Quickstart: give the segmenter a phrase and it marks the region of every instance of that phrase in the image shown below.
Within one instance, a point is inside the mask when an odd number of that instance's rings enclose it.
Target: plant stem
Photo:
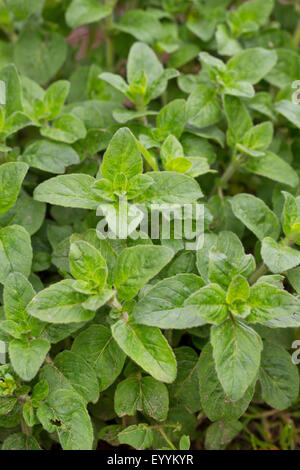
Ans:
[[[122,306],[119,302],[116,297],[115,297],[111,299],[107,304],[112,308],[116,309],[121,312],[122,310]]]
[[[162,104],[163,107],[167,105],[168,103],[168,95],[167,88],[163,93],[161,98]]]
[[[300,40],[300,19],[298,22],[297,28],[296,28],[293,40],[295,46],[298,47]]]
[[[148,124],[148,122],[146,116],[145,116],[141,118],[140,118],[142,125],[143,123],[146,127]]]
[[[212,193],[211,191],[210,197],[214,196],[218,192],[218,188],[221,186],[222,187],[226,185],[235,173],[239,167],[239,165],[238,161],[233,158],[231,162],[220,179],[219,184],[216,184],[213,188]]]
[[[165,440],[171,448],[173,450],[177,450],[173,443],[172,442],[168,437],[164,431],[161,427],[159,427],[159,431]]]
[[[29,427],[26,423],[23,417],[21,417],[21,428],[23,433],[28,437],[32,434],[32,428]]]
[[[232,177],[236,171],[239,165],[236,164],[236,162],[231,162],[221,178],[221,184],[224,185],[228,183],[228,182]]]
[[[20,396],[19,399],[20,400],[22,404],[21,411],[21,428],[23,433],[28,437],[32,434],[32,428],[29,426],[27,424],[22,414],[23,414],[23,407],[26,402],[30,399],[27,394],[26,395]]]
[[[170,345],[171,346],[172,346],[173,330],[171,329],[167,329],[169,330],[165,330],[165,336],[167,340]]]
[[[147,110],[147,106],[144,101],[144,97],[142,96],[137,96],[136,98],[135,105],[136,111],[141,113],[146,111]],[[146,116],[140,118],[140,122],[146,126],[148,125],[148,122]]]
[[[251,276],[249,280],[249,282],[251,285],[255,283],[257,280],[268,272],[268,267],[263,263],[262,263]]]

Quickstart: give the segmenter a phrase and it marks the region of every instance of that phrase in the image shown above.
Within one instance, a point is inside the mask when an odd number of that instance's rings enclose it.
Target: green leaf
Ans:
[[[164,138],[171,134],[179,139],[184,129],[186,117],[186,105],[185,100],[181,99],[177,99],[172,101],[162,108],[162,109],[157,116],[157,128]]]
[[[140,381],[138,377],[130,377],[118,383],[115,393],[114,398],[114,408],[116,412],[119,417],[128,416],[133,416],[136,414],[137,410],[142,411],[141,394],[141,385]]]
[[[168,61],[168,65],[172,67],[179,68],[192,61],[196,58],[199,52],[199,48],[198,45],[191,43],[184,43],[186,44],[181,44],[181,45],[170,57]]]
[[[209,278],[210,282],[216,283],[226,290],[228,289],[233,278],[240,274],[247,278],[255,269],[255,262],[252,255],[246,255],[242,252],[236,251],[233,249],[229,249],[221,243],[227,240],[232,243],[236,241],[234,237],[223,237],[220,234],[216,247],[212,247],[209,252]],[[227,232],[221,232],[225,234]]]
[[[266,23],[274,7],[274,0],[252,0],[247,2],[240,5],[238,9],[229,12],[228,17],[228,22],[233,33],[237,37],[241,35],[257,31],[258,29]]]
[[[93,325],[79,334],[75,339],[72,346],[72,351],[77,354],[80,355],[92,366],[96,373],[100,384],[100,390],[102,391],[108,388],[116,379],[122,371],[126,357],[113,338],[109,329],[101,325]]]
[[[265,122],[251,128],[245,135],[242,141],[242,145],[251,151],[258,152],[262,152],[262,155],[268,149],[272,142],[273,138],[273,126],[271,122]]]
[[[145,99],[145,104],[147,104],[152,100],[158,96],[160,96],[166,88],[167,86],[167,82],[173,78],[177,78],[179,76],[179,72],[175,69],[171,68],[172,69],[165,69],[159,77],[151,83],[151,84],[147,89]]]
[[[29,303],[35,295],[35,292],[31,284],[23,274],[17,272],[15,273],[11,273],[5,281],[3,295],[5,316],[7,320],[11,320],[18,323],[25,322],[25,324],[31,325],[33,326],[36,322],[26,313],[26,309]]]
[[[190,296],[201,288],[204,284],[201,278],[193,274],[180,274],[163,280],[155,284],[141,299],[134,308],[132,313],[132,317],[135,323],[163,328],[182,329],[184,328],[198,326],[204,323],[203,319],[191,309],[185,306],[185,302]]]
[[[243,51],[236,55],[228,61],[227,66],[226,78],[229,77],[235,81],[245,81],[252,84],[256,84],[269,73],[277,62],[277,56],[276,52],[261,48],[251,48]],[[252,66],[255,62],[255,67]]]
[[[262,354],[262,358],[259,376],[259,380],[262,388],[262,398],[267,404],[273,408],[281,410],[289,408],[297,399],[299,392],[299,375],[297,367],[292,361],[290,354],[280,346],[267,341],[264,344],[264,348]]]
[[[264,156],[258,158],[256,157],[250,157],[247,163],[246,168],[247,170],[259,175],[263,176],[287,185],[294,187],[298,185],[299,181],[298,175],[294,169],[286,162],[275,154],[271,152],[266,152]]]
[[[207,323],[216,324],[223,322],[227,318],[228,314],[228,309],[226,303],[226,295],[219,285],[215,284],[209,284],[190,296],[184,304],[189,307],[193,307],[192,311],[194,315],[199,315],[200,319]]]
[[[22,414],[25,422],[29,427],[33,427],[36,423],[37,424],[33,405],[31,401],[29,401],[25,403],[22,410]]]
[[[24,153],[20,158],[20,160],[26,163],[31,167],[39,169],[50,173],[59,174],[63,174],[68,166],[77,164],[80,162],[79,157],[75,150],[67,144],[54,142],[46,140],[38,140],[27,146]]]
[[[192,412],[200,411],[201,407],[198,383],[198,362],[199,358],[197,353],[192,348],[185,346],[174,349],[177,363],[177,373],[176,380],[169,386],[170,398],[171,403],[174,404],[182,405]]]
[[[250,108],[266,116],[269,118],[274,119],[273,104],[272,99],[269,93],[267,92],[259,92],[250,100],[249,105]]]
[[[214,234],[206,234],[205,237],[203,248],[198,251],[198,269],[201,275],[208,284],[209,280],[223,286],[227,290],[232,278],[239,273],[246,277],[247,277],[255,270],[255,261],[251,255],[245,255],[243,245],[239,238],[235,233],[227,231],[222,231],[218,237]]]
[[[228,123],[227,140],[229,145],[231,146],[237,143],[241,142],[245,135],[252,127],[252,121],[249,113],[246,108],[244,104],[239,98],[225,95],[223,101],[224,99],[224,108],[226,116]]]
[[[224,450],[229,443],[242,431],[243,425],[238,421],[230,421],[222,422],[224,421],[219,421],[210,425],[207,430],[205,438],[205,448],[208,450]]]
[[[43,1],[44,0],[7,0],[7,5],[8,9],[12,12],[14,16],[17,21],[21,21],[25,19],[30,16],[42,7]]]
[[[226,395],[231,399],[235,401],[241,399],[250,385],[252,384],[258,372],[262,347],[262,343],[261,339],[255,331],[241,321],[235,318],[233,322],[230,318],[219,325],[213,327],[211,331],[211,341],[213,348],[213,353],[217,374]]]
[[[30,237],[27,231],[22,226],[13,225],[4,228],[0,230],[0,263],[1,267],[0,276],[0,282],[4,284],[10,272],[19,272],[27,277],[29,276],[31,270],[32,258],[32,250]]]
[[[236,275],[232,280],[229,286],[226,296],[226,300],[228,304],[231,304],[236,301],[243,300],[241,301],[246,301],[248,298],[250,294],[250,288],[248,283],[244,276],[240,275]]]
[[[269,284],[277,288],[278,289],[283,290],[284,288],[283,282],[284,280],[284,276],[278,274],[272,275],[274,274],[270,274],[268,275],[262,276],[258,279],[257,283],[264,283]]]
[[[99,198],[102,198],[109,201],[114,201],[116,200],[116,196],[114,192],[114,186],[112,182],[104,178],[101,179],[98,180],[97,179],[93,185],[93,191],[97,193],[99,196]]]
[[[34,30],[24,29],[20,35],[15,45],[15,51],[14,55],[16,64],[21,73],[41,84],[48,82],[58,71],[62,66],[65,61],[67,54],[67,43],[63,36],[55,32],[45,32]]]
[[[111,140],[108,148],[104,155],[101,167],[101,173],[103,177],[113,182],[115,177],[119,174],[122,173],[129,179],[143,172],[143,163],[140,151],[136,139],[128,128],[123,128],[118,130]]]
[[[221,10],[226,9],[230,2],[229,0],[210,0],[209,2],[206,0],[193,0],[197,7],[202,10],[205,15],[205,16],[210,14],[213,10],[217,10],[218,8],[223,9]]]
[[[250,295],[248,299],[247,303],[251,308],[251,312],[246,321],[257,323],[255,322],[263,322],[275,318],[283,316],[291,315],[299,308],[300,304],[294,296],[285,291],[268,284],[261,282],[251,287]]]
[[[187,119],[189,124],[196,126],[200,128],[205,127],[212,125],[216,123],[220,120],[222,113],[222,109],[215,89],[203,84],[196,87],[193,90],[187,101]]]
[[[252,98],[255,96],[255,92],[254,88],[249,82],[245,81],[229,81],[224,88],[224,94],[226,95],[230,95],[245,98]]]
[[[70,82],[63,80],[59,80],[52,84],[47,90],[44,97],[44,103],[46,111],[46,116],[48,120],[52,120],[56,118],[60,113],[70,90]]]
[[[282,88],[287,87],[291,87],[293,82],[299,79],[300,58],[297,50],[290,50],[286,48],[282,48],[280,49],[276,49],[277,56],[278,58],[277,63],[274,67],[268,74],[265,78],[269,83],[277,87]]]
[[[1,450],[24,450],[28,451],[37,450],[41,450],[40,446],[36,440],[33,436],[28,436],[22,433],[15,433],[10,435],[4,440]]]
[[[190,164],[189,168],[186,170],[186,174],[194,178],[211,172],[215,171],[211,170],[208,162],[206,158],[198,157],[187,157],[185,160]],[[186,168],[186,164],[185,162],[185,166]]]
[[[83,240],[92,245],[101,253],[105,260],[108,267],[108,284],[112,286],[112,273],[116,264],[117,255],[116,253],[117,249],[115,246],[116,252],[113,248],[110,243],[110,241],[101,236],[100,232],[95,229],[90,229],[85,232],[81,234],[73,234],[72,238],[72,242],[78,240]]]
[[[155,115],[158,113],[155,111],[146,110],[144,111],[138,112],[134,110],[130,110],[122,108],[113,111],[113,116],[116,121],[122,124],[124,124],[128,122],[136,119],[143,118],[147,116]]]
[[[0,322],[0,326],[2,334],[5,334],[3,339],[8,341],[12,339],[12,338],[21,339],[22,337],[29,329],[27,325],[23,323],[19,324],[17,322],[10,320],[4,320]],[[9,336],[6,338],[5,336]]]
[[[114,284],[120,297],[126,300],[128,300],[136,296],[141,287],[161,271],[161,270],[172,258],[174,254],[172,250],[166,247],[160,246],[147,246],[141,245],[130,248],[126,248],[121,254],[118,259],[114,274]]]
[[[183,201],[187,204],[194,202],[203,196],[203,194],[198,183],[192,178],[188,176],[174,172],[165,171],[163,172],[151,172],[151,177],[154,182],[137,200],[137,202],[145,202],[148,204],[177,204],[182,205]]]
[[[161,26],[159,21],[150,13],[146,11],[138,9],[127,11],[121,18],[121,20],[117,25],[116,23],[116,28],[126,33],[130,34],[140,41],[151,44],[155,42],[160,37],[161,33]]]
[[[265,263],[268,267],[273,273],[281,273],[293,268],[300,264],[300,252],[292,248],[276,242],[272,238],[268,237],[263,240],[262,245],[261,254],[263,259]]]
[[[94,438],[92,424],[86,408],[77,394],[71,391],[63,390],[58,390],[50,395],[47,400],[48,412],[43,412],[38,409],[38,417],[46,429],[50,426],[57,432],[61,445],[64,450],[91,450],[92,448]]]
[[[99,383],[95,371],[83,356],[76,354],[72,351],[65,350],[56,356],[54,363],[47,363],[43,368],[41,372],[41,376],[49,386],[50,394],[58,390],[70,390],[77,393],[85,403],[91,402],[96,403],[99,398]]]
[[[49,179],[37,186],[34,192],[34,198],[39,201],[47,202],[56,205],[67,207],[72,207],[86,209],[97,209],[100,203],[99,199],[95,193],[93,192],[91,188],[95,181],[92,177],[86,174],[73,174],[69,175],[65,175],[59,176]]]
[[[129,87],[129,97],[132,96],[133,101],[136,102],[136,107],[139,108],[144,108],[143,103],[147,88],[147,78],[144,72],[140,73],[138,73],[134,78]],[[139,102],[141,102],[141,105],[139,105]]]
[[[13,397],[1,397],[0,402],[0,416],[6,415],[12,411],[15,406],[17,402],[17,399]]]
[[[168,414],[169,406],[169,396],[167,387],[162,383],[158,381],[151,377],[143,377],[141,381],[142,405],[144,413],[151,418],[157,421],[162,421],[166,420]]]
[[[154,437],[152,429],[146,424],[140,423],[142,424],[134,425],[128,427],[118,434],[118,438],[120,443],[129,445],[133,447],[138,450],[143,450],[148,448],[152,446]]]
[[[95,313],[86,309],[81,305],[87,300],[88,296],[74,290],[73,285],[73,280],[68,279],[56,283],[38,293],[28,305],[27,312],[34,317],[49,323],[76,323],[91,320]]]
[[[146,174],[139,174],[130,179],[126,191],[126,195],[127,199],[134,199],[142,194],[153,184],[153,180],[150,175]]]
[[[183,147],[182,146],[178,139],[173,135],[169,135],[165,140],[160,150],[161,157],[164,168],[170,160],[178,158],[183,157],[184,153]]]
[[[7,212],[15,203],[17,199],[23,180],[28,170],[28,166],[24,163],[14,162],[6,163],[0,166],[0,214]]]
[[[162,383],[157,381],[151,377],[142,377],[141,379],[137,377],[129,377],[129,378],[119,383],[116,389],[114,400],[114,404],[117,415],[121,417],[127,415],[134,416],[138,410],[143,412],[148,416],[158,421],[164,421],[167,417],[169,406],[169,399],[167,387]]]
[[[243,396],[238,400],[232,400],[226,396],[216,372],[213,356],[213,350],[211,345],[209,342],[203,349],[201,353],[198,365],[199,387],[201,403],[206,414],[211,421],[221,421],[237,420],[246,410],[252,398],[254,391],[254,385],[250,385]]]
[[[1,41],[0,43],[1,57],[1,63],[0,61],[1,67],[3,67],[10,64],[13,60],[13,44],[9,42],[5,41]]]
[[[190,442],[190,437],[186,435],[185,435],[181,437],[179,444],[179,449],[182,450],[189,450],[190,448],[191,443]]]
[[[72,275],[77,279],[89,282],[92,281],[96,285],[98,290],[101,291],[105,286],[107,275],[107,266],[105,261],[100,252],[92,245],[84,241],[78,241],[71,244],[70,251],[70,267]]]
[[[299,312],[295,312],[292,314],[275,318],[272,319],[267,321],[262,324],[263,325],[269,328],[298,328],[300,324],[300,316]]]
[[[147,80],[147,88],[151,87],[162,75],[164,70],[162,65],[156,55],[150,47],[146,44],[139,42],[135,42],[131,48],[129,53],[127,65],[127,78],[129,85],[133,82],[136,76],[141,73],[145,73]],[[153,95],[150,98],[153,99],[159,96],[165,90],[166,83],[164,82],[159,85],[155,90]]]
[[[12,365],[17,374],[25,381],[31,381],[35,376],[38,372],[50,348],[50,344],[48,341],[41,339],[24,340],[18,339],[14,339],[9,346],[9,354]]]
[[[216,20],[212,17],[213,18],[207,17],[207,18],[203,16],[204,17],[200,17],[197,21],[197,17],[194,19],[192,16],[191,20],[188,20],[186,24],[187,28],[194,34],[199,37],[202,41],[207,41],[211,40],[214,34],[216,25]],[[202,9],[202,4],[201,7]]]
[[[108,72],[104,72],[99,75],[99,78],[103,80],[118,90],[125,95],[128,95],[129,91],[129,87],[126,82],[123,78],[122,76]]]
[[[298,294],[300,294],[300,267],[290,270],[287,274],[287,277],[293,288],[296,292]]]
[[[290,235],[294,231],[298,229],[299,212],[296,198],[286,191],[282,191],[285,201],[282,214],[282,225],[285,235]]]
[[[43,380],[41,380],[35,384],[33,388],[32,397],[33,400],[41,401],[46,399],[49,393],[49,387],[47,382]]]
[[[277,239],[280,233],[280,228],[278,220],[276,216],[261,199],[249,194],[238,194],[230,200],[231,205],[234,215],[250,230],[256,235],[259,240],[263,240],[267,236]]]
[[[300,110],[299,105],[298,105],[286,100],[282,100],[277,103],[275,107],[276,111],[283,116],[294,125],[298,128],[300,128]]]
[[[66,12],[66,21],[69,26],[74,29],[82,25],[97,22],[111,14],[112,7],[100,3],[96,0],[72,0]]]
[[[11,64],[1,69],[0,75],[0,80],[4,82],[5,86],[5,111],[6,119],[14,113],[18,111],[23,111],[22,96],[21,82],[15,64]]]
[[[20,130],[28,126],[32,123],[31,119],[24,113],[19,111],[17,111],[11,115],[8,119],[6,119],[4,127],[1,132],[2,138],[6,138]]]
[[[15,204],[11,209],[0,216],[0,227],[5,227],[9,225],[19,225],[25,228],[30,235],[35,234],[40,228],[43,223],[45,217],[46,209],[46,204],[33,200],[28,194],[23,191],[22,190]]]
[[[200,61],[207,66],[209,71],[214,71],[224,72],[226,71],[226,67],[224,63],[221,59],[217,58],[209,53],[207,52],[200,52],[199,57]],[[214,75],[213,78],[215,78]]]
[[[218,47],[218,54],[222,56],[232,56],[237,54],[241,52],[242,48],[239,42],[231,36],[227,26],[224,24],[219,24],[217,28],[216,34],[216,38]]]
[[[105,304],[115,295],[115,291],[113,290],[108,289],[104,289],[100,294],[92,295],[83,303],[83,307],[87,309],[87,310],[91,310],[95,312]],[[74,283],[73,286],[74,288]]]
[[[97,436],[100,440],[103,440],[109,444],[113,446],[119,446],[118,434],[122,431],[123,427],[119,424],[114,424],[102,427]]]
[[[167,341],[158,328],[139,325],[134,324],[131,320],[126,320],[121,319],[112,326],[112,333],[114,338],[123,351],[135,362],[154,378],[159,381],[170,383],[174,381],[176,376],[176,361],[173,353]]]
[[[75,143],[77,141],[86,137],[87,133],[84,123],[80,119],[75,116],[71,114],[63,114],[54,121],[52,127],[43,127],[41,130],[41,135],[48,138],[69,144]]]

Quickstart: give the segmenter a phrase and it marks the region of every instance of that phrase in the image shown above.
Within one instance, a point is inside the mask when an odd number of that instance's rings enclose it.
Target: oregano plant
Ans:
[[[298,422],[300,410],[299,392],[300,310],[300,135],[300,11],[298,1],[264,0],[140,0],[133,2],[129,0],[0,0],[0,442],[2,450],[147,450],[300,449]]]

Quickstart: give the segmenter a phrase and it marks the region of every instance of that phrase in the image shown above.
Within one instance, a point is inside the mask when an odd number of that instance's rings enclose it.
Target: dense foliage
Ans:
[[[291,358],[300,329],[300,183],[300,53],[300,13],[298,1],[242,0],[0,0],[0,293],[0,441],[3,449],[94,449],[125,444],[137,449],[242,448],[296,448],[299,444],[296,420],[300,415],[298,357]],[[171,204],[175,211],[159,218],[158,229],[168,220],[171,236],[154,236],[139,228],[154,206],[165,207]],[[177,220],[189,227],[179,238]],[[179,212],[185,206],[189,209],[180,220]]]

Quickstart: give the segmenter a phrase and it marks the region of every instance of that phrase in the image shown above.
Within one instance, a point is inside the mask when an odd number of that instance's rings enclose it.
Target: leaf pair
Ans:
[[[221,92],[225,94],[239,97],[250,98],[254,96],[255,92],[253,86],[259,82],[270,72],[277,62],[277,57],[276,52],[267,50],[259,47],[257,48],[250,48],[240,52],[228,61],[226,65],[220,60],[206,52],[201,52],[199,56],[203,65],[208,71],[211,81],[221,88]],[[255,62],[256,66],[254,69],[251,65]],[[216,107],[217,102],[213,101]]]
[[[137,42],[131,47],[128,58],[127,67],[127,77],[128,85],[121,76],[105,72],[100,75],[101,79],[106,81],[117,89],[131,100],[136,106],[136,110],[141,113],[136,117],[142,117],[147,115],[146,106],[149,102],[162,94],[166,87],[168,80],[178,76],[178,72],[173,69],[163,69],[162,65],[150,47],[142,42]]]
[[[280,225],[276,216],[263,201],[251,195],[241,194],[236,196],[230,201],[234,213],[262,242],[261,254],[265,263],[273,273],[281,273],[293,268],[299,264],[300,258],[298,251],[288,245],[297,243],[299,227],[298,229],[298,208],[297,201],[291,194],[284,192],[285,201],[282,216],[282,226],[287,238],[281,242],[277,242],[280,232]]]

